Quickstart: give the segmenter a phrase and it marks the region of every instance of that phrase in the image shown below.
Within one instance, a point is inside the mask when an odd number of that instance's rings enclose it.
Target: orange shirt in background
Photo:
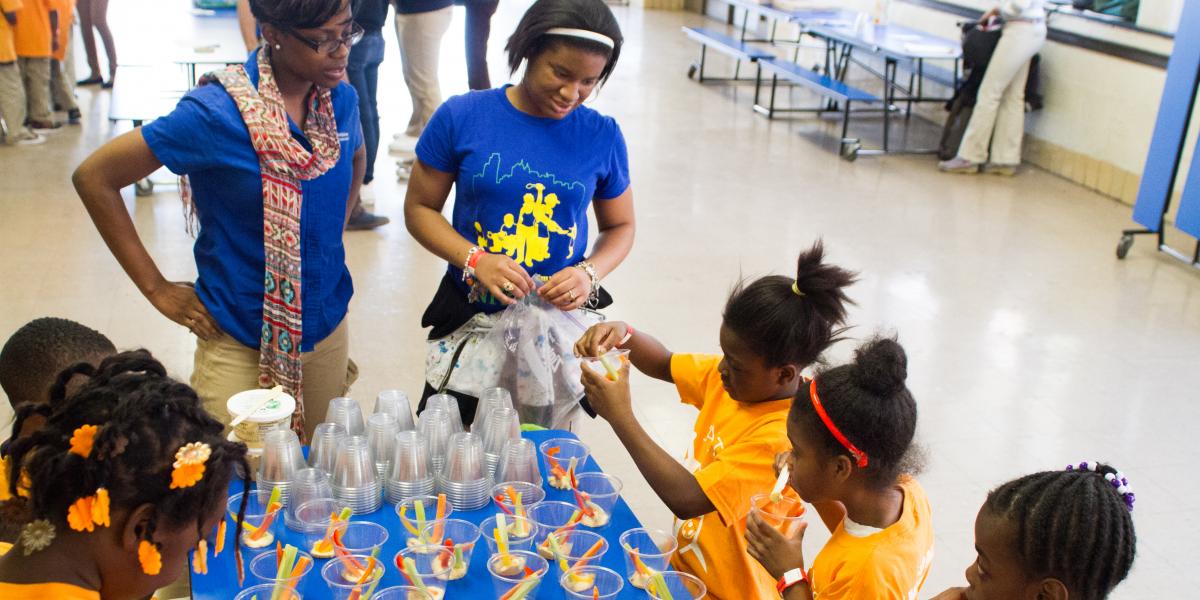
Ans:
[[[52,51],[52,57],[56,60],[61,62],[65,60],[67,45],[70,43],[72,35],[72,27],[76,0],[48,0],[49,8],[58,12],[58,33],[57,37],[58,45],[58,49]]]
[[[50,6],[48,0],[23,0],[24,4],[22,8],[17,11],[17,23],[15,27],[14,37],[17,56],[24,58],[50,58],[52,54],[52,39],[49,15]]]
[[[0,64],[14,62],[17,57],[14,39],[14,29],[2,15],[0,15]],[[16,13],[23,7],[22,0],[0,0],[0,12],[5,13]]]
[[[934,537],[930,504],[924,490],[914,479],[906,478],[899,483],[904,495],[901,519],[879,532],[863,537],[855,537],[846,532],[844,524],[839,525],[812,564],[809,573],[815,600],[860,599],[868,598],[882,600],[915,600],[929,572],[934,552]]]
[[[748,554],[744,531],[752,494],[770,493],[776,478],[773,465],[775,455],[791,448],[786,433],[786,421],[791,398],[759,403],[743,403],[732,399],[724,389],[717,369],[721,356],[675,354],[671,361],[671,372],[681,400],[700,409],[695,426],[695,438],[691,452],[693,474],[716,509],[713,513],[674,523],[678,549],[671,562],[676,569],[691,573],[704,581],[710,597],[719,600],[777,597],[775,581],[757,561]]]

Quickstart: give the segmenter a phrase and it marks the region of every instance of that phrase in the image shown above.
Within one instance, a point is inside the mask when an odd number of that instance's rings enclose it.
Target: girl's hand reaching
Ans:
[[[599,416],[611,423],[622,418],[633,418],[632,403],[628,380],[630,369],[629,363],[625,363],[619,371],[617,380],[613,381],[602,375],[597,374],[587,366],[583,366],[581,380],[589,403]]]
[[[786,572],[792,569],[804,567],[802,542],[808,523],[802,520],[794,536],[786,537],[759,517],[756,513],[751,513],[747,518],[746,538],[748,543],[748,551],[751,556],[758,560],[774,579],[779,579]]]
[[[612,321],[592,325],[576,343],[574,349],[575,355],[582,357],[599,357],[617,346],[628,332],[628,327],[624,322],[616,321]]]

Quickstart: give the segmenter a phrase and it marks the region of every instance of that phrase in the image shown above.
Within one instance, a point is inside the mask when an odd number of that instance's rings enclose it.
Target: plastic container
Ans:
[[[537,530],[537,526],[531,519],[505,516],[505,523],[508,530],[508,547],[510,551],[527,551],[532,550]],[[499,522],[498,515],[484,520],[479,525],[481,536],[488,545],[489,556],[498,552],[498,544],[496,538],[496,531]]]
[[[664,571],[659,574],[661,578],[653,578],[645,589],[650,599],[661,600],[669,599],[674,600],[698,600],[706,597],[707,591],[706,585],[698,578],[693,575],[676,571]],[[665,587],[665,591],[659,587]]]
[[[251,600],[257,597],[259,600],[271,598],[275,588],[275,584],[272,583],[268,584],[261,584],[252,586],[241,591],[234,597],[234,600]],[[287,587],[282,589],[277,597],[278,600],[301,600],[301,596],[294,587]]]
[[[457,519],[443,519],[428,523],[421,531],[422,537],[433,545],[453,549],[453,553],[445,558],[449,565],[448,580],[457,580],[466,576],[472,557],[480,536],[480,530],[478,526],[468,521]]]
[[[594,529],[601,529],[607,526],[611,521],[611,515],[618,500],[623,487],[621,480],[616,476],[603,473],[578,473],[576,477],[578,495],[576,500],[587,507],[590,512],[585,513],[581,521],[581,525]]]
[[[590,451],[587,445],[577,440],[569,438],[555,438],[542,442],[539,446],[539,451],[542,457],[544,471],[548,485],[553,488],[563,490],[569,490],[572,486],[567,476],[572,460],[576,463],[576,470],[582,469],[587,461]]]
[[[518,587],[524,588],[524,598],[536,598],[537,589],[548,571],[548,562],[537,554],[525,551],[514,551],[506,555],[496,555],[489,558],[487,566],[493,582],[496,598],[500,598],[513,592]],[[525,572],[526,567],[532,571],[532,576]]]
[[[365,593],[373,585],[375,581],[382,578],[385,572],[384,560],[375,559],[375,568],[363,579],[357,572],[359,568],[364,568],[370,564],[370,557],[366,555],[349,555],[348,559],[340,559],[330,560],[322,569],[321,574],[330,590],[332,600],[347,600],[356,588],[360,590],[360,595]],[[351,558],[363,567],[351,567],[348,563]]]
[[[614,571],[603,567],[589,565],[581,568],[573,568],[560,576],[559,581],[567,598],[582,600],[607,599],[616,597],[622,590],[624,583],[623,577]]]
[[[784,496],[777,502],[770,499],[770,494],[762,493],[751,496],[751,513],[756,514],[766,523],[786,537],[792,537],[803,520],[806,509],[803,503],[795,497]]]
[[[278,559],[275,552],[263,552],[250,561],[249,570],[252,578],[257,581],[274,585],[278,580]],[[314,564],[312,556],[305,552],[300,551],[296,555],[297,562],[302,557],[307,557],[307,564],[296,577],[285,577],[287,587],[299,589],[303,580],[313,569]],[[272,596],[268,592],[267,599]]]
[[[678,547],[677,537],[668,532],[654,529],[636,528],[623,532],[619,539],[625,561],[627,579],[634,588],[645,589],[650,576],[655,572],[667,571],[670,567],[670,559]]]
[[[259,447],[266,433],[275,429],[289,427],[291,417],[295,410],[296,400],[287,393],[280,393],[279,396],[269,401],[236,426],[233,431],[238,440],[250,446]],[[272,393],[271,389],[254,389],[240,392],[227,399],[227,409],[233,419],[249,411],[261,402],[263,398]]]

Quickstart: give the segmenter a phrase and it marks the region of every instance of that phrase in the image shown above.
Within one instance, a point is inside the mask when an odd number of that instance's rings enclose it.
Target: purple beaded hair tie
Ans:
[[[1128,510],[1132,512],[1136,496],[1126,477],[1119,471],[1109,466],[1093,461],[1085,461],[1077,465],[1067,465],[1066,470],[1070,472],[1077,471],[1087,471],[1101,473],[1105,480],[1110,483],[1122,498]]]

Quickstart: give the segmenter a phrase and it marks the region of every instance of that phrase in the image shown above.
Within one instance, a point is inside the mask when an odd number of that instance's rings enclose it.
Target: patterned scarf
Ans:
[[[297,400],[291,424],[303,443],[305,438],[300,345],[302,338],[301,273],[301,211],[303,199],[300,182],[321,176],[338,162],[340,155],[338,132],[329,89],[316,87],[308,98],[308,112],[303,131],[314,149],[310,153],[291,134],[284,102],[274,77],[267,46],[258,53],[259,86],[255,88],[243,66],[238,65],[207,75],[200,85],[217,81],[234,100],[249,131],[251,140],[260,162],[264,216],[263,229],[265,264],[262,331],[260,344],[259,385],[264,388],[280,385]],[[190,205],[190,194],[185,192],[185,205]]]

